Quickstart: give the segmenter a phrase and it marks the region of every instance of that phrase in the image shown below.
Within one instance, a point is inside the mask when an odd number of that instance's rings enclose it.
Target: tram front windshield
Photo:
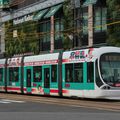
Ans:
[[[113,87],[120,87],[120,53],[108,53],[103,55],[102,55],[100,59],[100,69],[102,78],[105,83]]]

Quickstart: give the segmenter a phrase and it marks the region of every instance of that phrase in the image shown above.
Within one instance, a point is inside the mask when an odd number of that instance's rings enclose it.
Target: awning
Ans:
[[[83,6],[89,6],[91,4],[96,4],[98,0],[85,0],[85,3],[84,1]]]
[[[49,9],[45,9],[40,11],[35,15],[33,16],[33,20],[35,20],[36,21],[41,19],[45,14],[48,10]]]
[[[55,15],[55,14],[62,6],[62,4],[59,5],[51,7],[49,12],[44,16],[44,18],[48,18],[54,15]]]

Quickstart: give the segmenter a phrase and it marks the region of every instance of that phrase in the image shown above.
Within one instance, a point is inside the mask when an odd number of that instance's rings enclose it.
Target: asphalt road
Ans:
[[[72,106],[74,107],[67,105],[59,105],[47,103],[27,102],[29,101],[16,101],[12,100],[0,99],[0,120],[119,120],[120,118],[120,112],[118,111],[113,111],[101,110],[89,108],[78,107]]]

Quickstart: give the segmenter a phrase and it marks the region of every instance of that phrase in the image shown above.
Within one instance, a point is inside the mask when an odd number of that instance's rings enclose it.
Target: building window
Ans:
[[[106,21],[107,23],[106,19],[107,15],[107,11],[106,8],[104,8],[98,7],[100,8],[95,8],[94,11],[94,30],[95,32],[99,32],[106,31],[107,28]]]
[[[63,34],[60,32],[64,30],[63,26],[63,22],[62,19],[56,19],[55,22],[55,40],[59,40],[62,36],[63,38]]]
[[[60,36],[60,32],[59,34],[60,28],[60,22],[61,21],[57,20],[55,22],[55,40],[59,40]]]
[[[88,12],[83,12],[83,34],[88,34]]]
[[[48,22],[44,22],[40,23],[40,38],[42,39],[43,43],[51,41],[50,40],[50,21],[46,21]]]
[[[18,82],[19,80],[19,68],[17,67],[13,67],[9,68],[9,81],[14,82]]]
[[[95,13],[94,17],[95,15],[94,20],[94,26],[95,32],[100,32],[101,30],[101,26],[102,28],[101,23],[101,8],[97,8],[96,10],[95,8]]]
[[[102,8],[102,31],[106,31],[107,29],[107,8]]]
[[[36,82],[40,82],[42,79],[42,70],[41,66],[37,66],[33,67],[33,81]]]
[[[40,42],[41,46],[40,44],[41,48],[39,48],[43,51],[50,50],[50,20],[46,21],[44,21],[40,22],[39,27],[40,38]]]

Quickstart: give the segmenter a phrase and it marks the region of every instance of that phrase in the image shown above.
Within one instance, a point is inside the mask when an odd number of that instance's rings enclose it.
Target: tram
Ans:
[[[111,47],[105,46],[107,47],[91,48],[69,51],[54,53],[44,54],[40,55],[24,56],[18,56],[10,58],[5,59],[0,59],[0,92],[12,92],[24,94],[48,95],[53,96],[63,96],[72,97],[91,98],[114,99],[120,99],[120,48],[116,47]]]

